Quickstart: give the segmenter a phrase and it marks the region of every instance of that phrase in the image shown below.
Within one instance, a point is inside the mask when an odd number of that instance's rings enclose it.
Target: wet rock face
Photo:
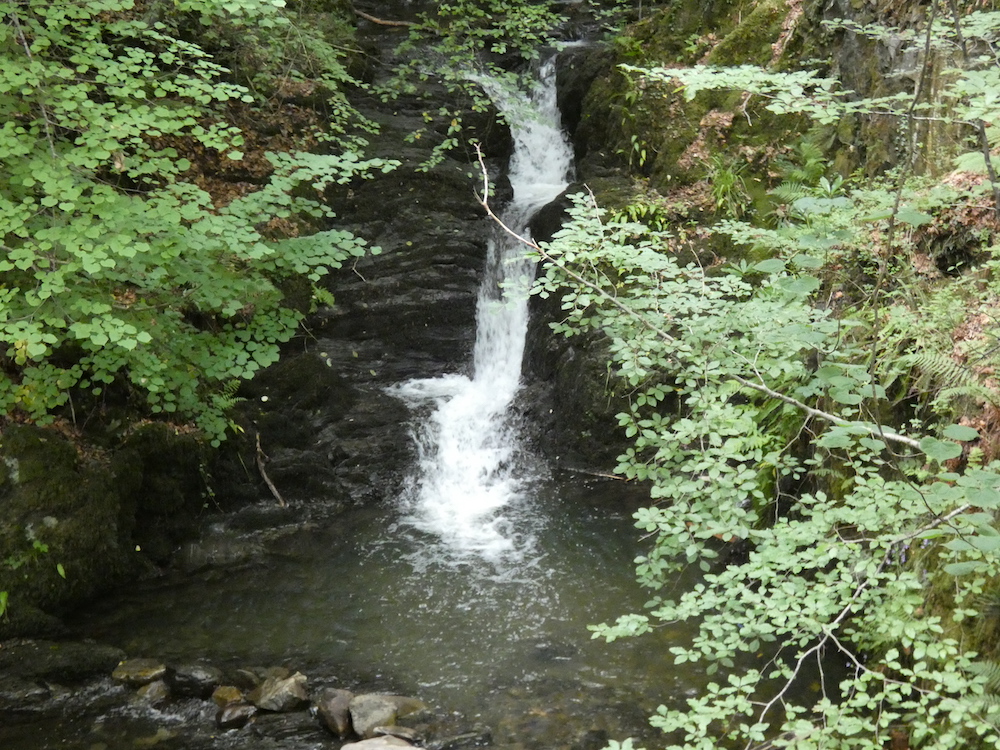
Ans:
[[[431,129],[409,144],[406,137],[428,126],[423,113],[456,106],[455,95],[428,84],[425,98],[404,97],[385,103],[373,98],[359,100],[358,107],[382,129],[371,141],[367,156],[397,159],[403,163],[394,172],[327,189],[326,200],[337,214],[336,223],[383,250],[332,274],[325,282],[337,302],[332,308],[322,308],[306,322],[310,337],[292,345],[282,361],[241,389],[244,438],[224,448],[223,459],[212,468],[217,499],[225,507],[270,497],[257,468],[256,434],[266,457],[265,470],[284,500],[292,504],[325,504],[328,508],[382,499],[393,494],[413,453],[406,427],[410,414],[402,402],[385,392],[387,386],[412,378],[468,370],[475,337],[475,308],[491,227],[474,193],[483,184],[475,152],[466,148],[450,152],[435,167],[422,167],[446,134]],[[510,149],[509,131],[490,114],[468,112],[464,117],[465,137],[481,140],[494,182],[500,184]],[[391,57],[390,45],[374,38],[365,42],[374,56]],[[233,448],[241,441],[239,457]]]

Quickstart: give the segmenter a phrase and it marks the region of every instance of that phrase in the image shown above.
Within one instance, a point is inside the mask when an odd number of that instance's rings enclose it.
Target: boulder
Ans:
[[[120,662],[111,675],[113,680],[132,687],[139,687],[144,686],[164,678],[167,672],[167,666],[160,660],[147,658],[134,658]]]
[[[260,709],[276,712],[287,712],[302,709],[308,704],[307,677],[297,672],[288,678],[269,677],[249,694],[249,700]]]
[[[175,667],[167,673],[167,682],[173,692],[179,696],[202,698],[208,698],[223,680],[222,670],[210,666],[195,664],[188,664]]]
[[[402,696],[375,694],[367,694],[354,697],[350,703],[350,713],[354,731],[363,738],[369,738],[374,737],[376,728],[395,725],[398,717],[423,709],[427,706],[420,701],[415,699]]]
[[[324,688],[319,693],[314,702],[320,722],[334,734],[342,738],[350,734],[352,728],[350,710],[350,703],[354,696],[350,691],[332,688]]]
[[[257,708],[249,704],[241,704],[237,703],[220,707],[217,712],[215,720],[218,728],[224,730],[239,729],[245,726],[254,716],[257,712]]]

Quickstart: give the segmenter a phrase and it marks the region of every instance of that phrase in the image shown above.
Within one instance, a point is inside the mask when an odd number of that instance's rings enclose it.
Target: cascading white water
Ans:
[[[494,562],[524,553],[527,542],[507,510],[523,499],[532,476],[524,462],[519,460],[517,426],[510,421],[507,411],[518,389],[528,318],[528,292],[535,268],[525,245],[494,227],[485,276],[479,293],[473,376],[451,375],[438,378],[412,380],[395,387],[394,392],[414,406],[431,403],[434,411],[415,430],[419,461],[408,491],[406,523],[438,537],[453,558],[474,555]],[[509,172],[514,198],[502,216],[505,225],[523,234],[532,215],[566,188],[572,165],[572,149],[560,127],[556,97],[554,60],[543,65],[537,85],[527,94],[488,79],[480,81],[511,124],[514,146]]]

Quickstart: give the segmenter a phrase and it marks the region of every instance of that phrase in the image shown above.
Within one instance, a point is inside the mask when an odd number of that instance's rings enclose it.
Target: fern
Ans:
[[[923,375],[924,387],[936,391],[933,403],[934,410],[944,410],[954,401],[961,398],[968,398],[980,403],[984,402],[1000,407],[1000,394],[982,384],[977,373],[968,366],[956,361],[948,355],[934,351],[922,351],[901,356],[896,363],[899,368],[914,368]]]

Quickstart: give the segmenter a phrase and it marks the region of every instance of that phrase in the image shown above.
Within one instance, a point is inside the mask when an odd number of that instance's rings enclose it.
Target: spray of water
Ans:
[[[404,522],[436,538],[453,559],[476,558],[494,562],[524,557],[530,546],[530,533],[518,521],[518,513],[530,497],[530,484],[536,478],[518,448],[518,430],[508,411],[518,389],[528,318],[527,294],[534,272],[534,261],[527,256],[525,245],[497,230],[490,241],[487,266],[477,304],[477,329],[473,376],[449,375],[440,378],[412,380],[395,387],[394,392],[421,412],[430,408],[425,419],[414,430],[419,459],[404,499],[406,510]],[[543,65],[537,85],[528,94],[501,85],[499,81],[487,79],[480,81],[510,122],[515,146],[508,173],[515,196],[502,217],[507,226],[524,233],[531,215],[565,189],[571,168],[572,151],[560,127],[556,103],[554,62]]]

